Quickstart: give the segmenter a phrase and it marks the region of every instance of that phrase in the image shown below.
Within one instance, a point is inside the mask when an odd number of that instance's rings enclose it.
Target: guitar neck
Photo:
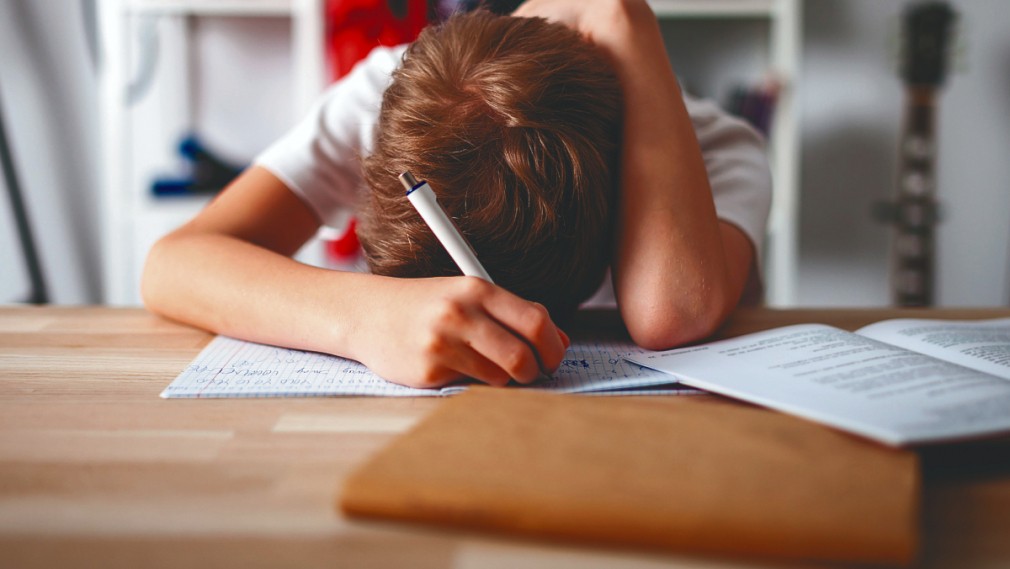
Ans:
[[[890,205],[887,218],[894,224],[892,283],[894,302],[901,306],[931,306],[934,301],[934,226],[938,220],[935,169],[936,150],[935,135],[935,112],[937,92],[945,79],[951,30],[957,18],[956,12],[943,0],[908,3],[904,13],[903,31],[904,37],[901,76],[906,86],[906,112],[904,133],[900,149],[897,197]]]
[[[901,145],[893,252],[894,256],[893,294],[895,303],[901,306],[930,306],[934,303],[935,279],[935,245],[934,230],[937,218],[935,167],[936,150],[935,135],[935,112],[936,92],[933,87],[908,87],[905,126]]]

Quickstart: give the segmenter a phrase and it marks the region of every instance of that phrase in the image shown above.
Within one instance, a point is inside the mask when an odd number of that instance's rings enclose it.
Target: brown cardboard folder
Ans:
[[[446,401],[430,417],[386,447],[348,479],[339,504],[347,514],[442,524],[596,543],[656,547],[680,551],[902,564],[914,559],[917,537],[919,478],[915,454],[887,448],[804,421],[765,410],[693,397],[650,399],[569,396],[505,389],[477,389]]]

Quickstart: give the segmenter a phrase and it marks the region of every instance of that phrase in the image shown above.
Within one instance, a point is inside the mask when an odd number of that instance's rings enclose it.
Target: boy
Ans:
[[[697,102],[689,115],[664,49],[657,23],[645,0],[529,0],[509,18],[480,13],[457,17],[413,43],[397,72],[399,50],[378,49],[344,81],[335,86],[309,119],[261,156],[256,163],[191,222],[158,242],[150,255],[143,282],[144,301],[155,312],[223,334],[357,359],[387,379],[411,386],[435,387],[467,375],[492,385],[531,381],[560,365],[568,339],[551,317],[563,317],[592,291],[610,263],[618,307],[633,339],[645,348],[664,348],[710,335],[738,303],[746,286],[754,284],[758,250],[770,200],[770,184],[760,141],[749,128]],[[395,176],[405,169],[428,179],[494,279],[505,287],[458,275],[402,195]],[[340,207],[361,207],[363,248],[375,274],[342,273],[305,266],[288,258]],[[374,149],[369,148],[378,100],[394,73],[377,122]],[[561,51],[547,56],[556,41]],[[543,104],[554,112],[537,114]]]

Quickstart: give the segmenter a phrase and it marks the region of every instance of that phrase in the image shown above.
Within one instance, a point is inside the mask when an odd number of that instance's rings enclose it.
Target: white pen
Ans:
[[[398,178],[406,189],[407,197],[464,275],[478,277],[493,284],[493,280],[477,259],[475,252],[459,231],[452,219],[448,217],[437,201],[436,195],[429,184],[425,181],[419,181],[409,172],[404,172]]]
[[[493,280],[480,263],[473,249],[460,233],[456,225],[446,214],[437,201],[435,193],[426,181],[419,181],[409,172],[403,172],[398,178],[406,189],[407,197],[464,275],[478,277],[493,284]],[[540,379],[551,379],[546,371],[539,353],[530,341],[515,332],[511,332],[530,347],[541,371]]]

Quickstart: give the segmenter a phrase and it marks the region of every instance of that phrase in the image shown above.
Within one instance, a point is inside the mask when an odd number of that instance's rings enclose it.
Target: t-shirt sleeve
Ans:
[[[772,181],[764,141],[760,134],[744,121],[729,115],[712,102],[685,96],[685,103],[692,121],[704,159],[712,191],[718,218],[739,227],[749,238],[754,246],[758,267],[762,258],[772,195]]]
[[[324,225],[336,225],[342,217],[342,211],[355,208],[363,185],[360,158],[371,150],[374,127],[377,120],[383,93],[402,57],[403,47],[393,48],[380,47],[375,49],[346,76],[326,90],[304,119],[290,131],[255,158],[254,163],[273,173],[295,194],[307,204]]]

